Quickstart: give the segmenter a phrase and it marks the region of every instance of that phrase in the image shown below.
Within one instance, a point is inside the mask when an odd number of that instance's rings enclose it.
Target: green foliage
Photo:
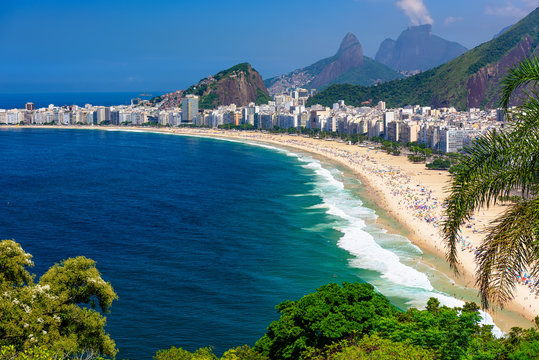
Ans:
[[[253,130],[255,129],[253,125],[248,123],[244,123],[246,124],[237,125],[233,124],[227,124],[219,125],[218,127],[219,129],[234,130]]]
[[[379,335],[396,342],[406,342],[426,348],[435,350],[441,359],[462,359],[467,352],[473,337],[481,333],[481,328],[478,324],[480,317],[477,306],[473,304],[468,304],[462,308],[456,308],[440,307],[437,299],[430,299],[426,311],[411,309],[392,318],[382,318],[376,328]]]
[[[426,164],[427,169],[440,170],[444,169],[445,170],[450,168],[451,166],[451,162],[449,159],[437,158],[435,160],[430,163]]]
[[[25,252],[19,244],[12,240],[4,240],[0,242],[0,289],[26,285],[32,283],[35,276],[29,273],[26,269],[26,267],[30,267],[34,265],[32,261],[32,255]]]
[[[155,360],[217,360],[219,359],[213,352],[213,348],[201,348],[192,353],[181,348],[172,347],[170,349],[158,351],[153,358]],[[247,345],[242,346],[227,350],[220,359],[221,360],[269,360],[268,358],[262,355]]]
[[[427,159],[426,158],[425,156],[412,155],[408,155],[408,160],[415,163],[423,162]]]
[[[221,71],[213,77],[218,81],[227,76],[228,76],[242,72],[247,74],[249,72],[250,64],[248,63],[240,63],[226,70]],[[255,71],[254,69],[251,70]]]
[[[375,334],[370,336],[366,336],[359,340],[345,341],[331,345],[322,351],[314,354],[306,354],[305,359],[312,360],[346,360],[350,359],[359,360],[392,360],[396,359],[403,360],[425,360],[436,359],[436,355],[432,350],[424,349],[418,346],[404,343],[394,342],[390,340],[381,338]]]
[[[484,306],[488,307],[490,302],[503,304],[512,299],[517,277],[525,271],[536,276],[539,272],[539,189],[539,102],[537,92],[533,91],[524,97],[523,102],[509,117],[509,130],[502,132],[492,131],[475,140],[471,146],[465,148],[466,157],[462,158],[454,172],[443,225],[443,230],[448,249],[447,259],[455,269],[458,262],[457,241],[462,224],[468,220],[476,210],[494,203],[510,194],[513,190],[520,190],[523,199],[511,205],[492,223],[476,254],[477,266],[477,281]],[[504,81],[502,103],[507,104],[512,93],[521,85],[528,84],[535,86],[539,83],[539,61],[525,61],[516,67]],[[539,13],[539,8],[533,12]]]
[[[13,345],[3,346],[0,349],[0,359],[5,360],[53,360],[56,356],[45,347],[39,346],[32,347],[28,349],[21,351],[17,351]]]
[[[234,348],[229,350],[225,352],[221,358],[221,360],[269,360],[269,358],[259,353],[253,349],[246,345]]]
[[[402,79],[404,76],[383,64],[380,63],[373,60],[368,57],[364,57],[364,63],[360,66],[353,69],[343,74],[336,79],[317,90],[322,90],[333,84],[347,84],[369,86],[377,83],[381,83],[397,79]]]
[[[94,261],[83,257],[68,259],[50,268],[40,279],[38,283],[33,283],[34,275],[30,275],[25,267],[33,265],[30,255],[25,253],[18,243],[10,240],[2,240],[0,244],[0,281],[0,315],[0,346],[12,346],[19,353],[37,346],[44,346],[56,354],[70,356],[77,354],[85,354],[114,356],[117,351],[114,341],[104,332],[105,318],[101,313],[93,309],[97,305],[102,313],[107,312],[112,302],[117,296],[110,284],[104,281],[96,268]]]
[[[220,104],[219,98],[217,94],[218,93],[212,92],[202,97],[199,103],[199,107],[202,109],[213,109],[219,106]]]
[[[513,328],[508,335],[500,339],[494,339],[491,326],[480,325],[479,307],[475,304],[467,303],[461,308],[447,308],[434,298],[429,299],[425,310],[411,309],[404,313],[394,308],[384,296],[375,293],[371,285],[342,283],[344,285],[331,284],[321,287],[316,293],[308,295],[297,301],[287,301],[276,306],[282,317],[270,325],[266,334],[251,348],[246,345],[226,351],[220,360],[254,360],[285,359],[330,360],[361,359],[460,359],[465,360],[537,359],[539,354],[539,332],[536,328],[528,329]],[[202,348],[193,353],[174,347],[168,350],[159,351],[153,360],[213,360],[217,359],[210,348]],[[539,326],[539,316],[535,322]]]
[[[159,103],[163,100],[161,96],[156,96],[152,98],[149,101],[150,103],[155,104]]]
[[[527,329],[513,328],[505,338],[501,339],[501,343],[504,348],[504,352],[509,355],[507,358],[512,360],[523,359],[539,359],[539,331],[535,328]],[[538,324],[539,317],[535,317],[536,324]]]
[[[181,348],[173,347],[167,350],[159,350],[153,358],[155,360],[217,360],[218,358],[213,352],[212,348],[202,348],[197,350],[193,353],[190,352]]]
[[[256,106],[257,105],[266,104],[270,101],[271,101],[271,97],[265,92],[259,88],[257,88],[257,97],[255,101]]]
[[[353,334],[367,334],[372,330],[379,318],[393,315],[398,311],[386,298],[375,292],[373,287],[369,284],[352,283],[343,283],[342,286],[335,284],[329,284],[318,289],[316,293],[310,294],[296,301],[284,301],[276,307],[281,314],[280,319],[269,325],[268,332],[254,345],[256,350],[272,359],[298,359],[303,352],[310,348],[321,348],[336,341],[344,339]]]

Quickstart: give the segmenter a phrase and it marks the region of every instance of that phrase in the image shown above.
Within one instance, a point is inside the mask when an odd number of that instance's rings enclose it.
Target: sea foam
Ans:
[[[315,188],[313,192],[321,198],[322,203],[311,208],[324,207],[327,213],[337,219],[332,226],[343,234],[336,244],[341,248],[349,252],[354,258],[350,260],[349,265],[356,268],[374,271],[380,274],[379,278],[369,280],[381,293],[387,296],[407,299],[406,304],[411,307],[424,308],[429,298],[434,297],[438,299],[442,305],[453,307],[462,307],[465,302],[435,290],[426,274],[404,263],[397,253],[406,254],[403,258],[416,258],[421,254],[421,250],[406,239],[398,244],[398,251],[393,251],[389,244],[387,249],[380,244],[390,243],[387,238],[393,235],[385,234],[385,230],[370,231],[365,220],[377,218],[374,210],[366,208],[360,200],[346,189],[343,182],[337,178],[343,174],[337,171],[331,171],[323,167],[319,161],[307,156],[298,156],[299,160],[305,164],[301,166],[312,171],[316,177]],[[481,311],[482,320],[480,324],[493,325],[493,332],[495,336],[502,336],[503,332],[495,325],[492,318],[488,313]]]

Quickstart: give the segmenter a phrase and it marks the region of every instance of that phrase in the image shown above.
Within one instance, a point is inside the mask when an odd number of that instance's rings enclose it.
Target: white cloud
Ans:
[[[429,13],[425,5],[422,0],[400,0],[395,4],[403,10],[405,14],[409,17],[412,25],[433,24],[434,22]]]
[[[449,25],[456,22],[464,20],[464,18],[460,16],[459,17],[449,16],[444,21],[444,25],[448,26]]]

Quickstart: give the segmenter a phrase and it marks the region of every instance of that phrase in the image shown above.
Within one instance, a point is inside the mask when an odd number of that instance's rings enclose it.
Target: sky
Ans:
[[[3,0],[0,15],[0,93],[96,92],[133,91],[164,92],[184,89],[205,77],[242,62],[250,62],[264,79],[289,72],[335,54],[343,37],[349,32],[355,33],[362,45],[365,55],[374,58],[380,44],[386,38],[396,39],[408,26],[429,23],[433,25],[433,33],[471,48],[489,40],[503,28],[515,23],[539,5],[539,0],[243,0],[129,0]]]

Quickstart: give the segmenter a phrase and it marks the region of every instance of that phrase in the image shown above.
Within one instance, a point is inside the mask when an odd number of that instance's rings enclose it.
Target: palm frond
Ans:
[[[517,277],[526,271],[530,271],[530,275],[534,276],[539,273],[539,266],[537,262],[539,251],[539,199],[535,198],[528,201],[522,201],[513,205],[509,210],[499,217],[490,229],[488,234],[476,254],[476,258],[478,266],[477,275],[477,285],[479,286],[482,303],[485,308],[489,306],[491,302],[502,305],[513,298]]]
[[[457,243],[458,234],[463,223],[468,220],[473,212],[477,209],[495,202],[502,196],[506,196],[512,191],[517,189],[522,191],[525,196],[536,191],[538,178],[539,150],[539,144],[537,138],[518,137],[505,134],[492,132],[476,140],[473,145],[464,149],[469,155],[462,161],[460,170],[454,177],[447,200],[446,216],[442,227],[448,250],[447,259],[454,270],[458,271],[457,266],[458,262]]]
[[[535,82],[539,81],[539,58],[534,57],[523,60],[517,67],[511,69],[506,77],[502,81],[502,86],[503,86],[500,103],[503,108],[507,109],[512,95],[516,89],[531,82]]]

